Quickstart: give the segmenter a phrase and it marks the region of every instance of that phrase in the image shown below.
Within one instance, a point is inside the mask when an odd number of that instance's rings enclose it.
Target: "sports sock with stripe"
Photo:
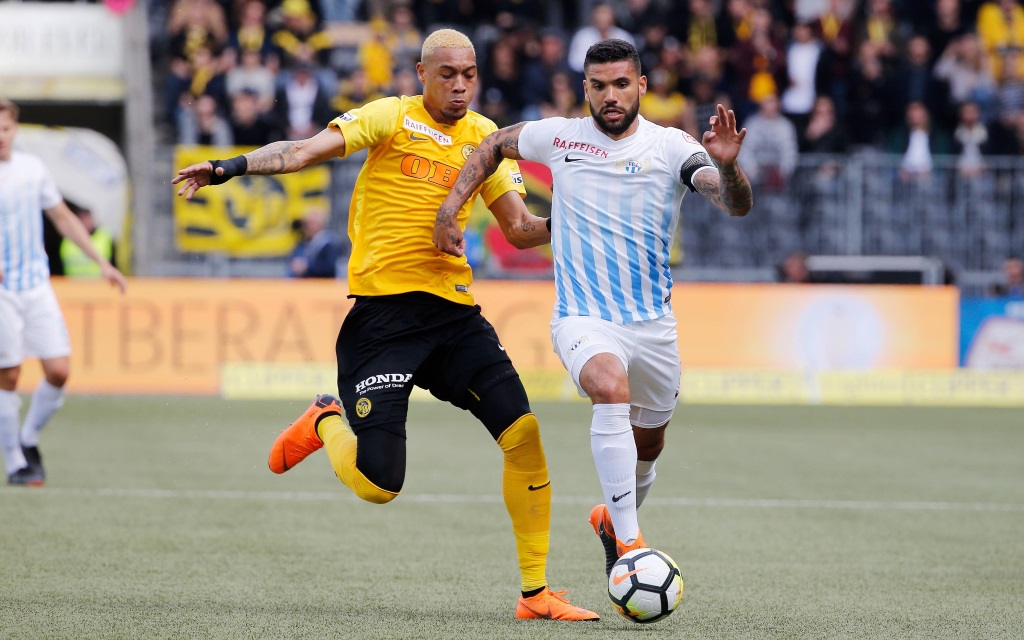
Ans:
[[[613,404],[593,404],[593,415],[590,433],[593,457],[617,540],[625,544],[630,544],[640,535],[636,512],[637,500],[636,482],[637,450],[629,420],[630,408],[626,403]]]
[[[26,466],[27,462],[23,455],[19,438],[19,412],[21,400],[16,391],[0,390],[0,447],[3,453],[7,474],[10,474]]]
[[[57,410],[61,408],[64,403],[64,389],[51,384],[43,378],[38,384],[33,394],[32,399],[21,430],[21,444],[25,446],[37,446],[39,441],[39,433]]]
[[[547,584],[546,575],[546,565],[549,548],[551,487],[538,422],[534,414],[530,413],[521,417],[503,432],[497,441],[504,454],[503,487],[503,496],[506,508],[511,518],[522,582],[522,591],[526,593],[543,587]]]
[[[376,487],[357,467],[358,438],[344,422],[339,415],[329,415],[322,418],[316,428],[319,436],[323,442],[330,461],[339,479],[363,500],[379,504],[388,503],[399,494]]]

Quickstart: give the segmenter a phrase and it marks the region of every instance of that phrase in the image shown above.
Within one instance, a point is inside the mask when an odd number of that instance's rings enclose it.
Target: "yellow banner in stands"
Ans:
[[[243,176],[214,187],[203,188],[190,200],[174,197],[175,238],[179,251],[200,253],[211,252],[224,253],[233,257],[263,257],[286,256],[298,241],[291,224],[313,208],[329,212],[328,190],[330,181],[330,172],[327,166],[317,166],[297,173],[275,176]],[[228,158],[248,152],[251,148],[232,148],[197,146],[178,146],[175,150],[175,167],[183,167],[214,158]]]

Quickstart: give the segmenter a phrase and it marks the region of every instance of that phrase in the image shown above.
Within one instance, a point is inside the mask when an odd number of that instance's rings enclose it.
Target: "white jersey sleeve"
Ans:
[[[41,161],[37,161],[39,166],[40,180],[40,202],[42,209],[48,209],[61,203],[63,199],[55,182],[50,172]]]
[[[566,123],[568,119],[560,117],[555,117],[536,121],[531,121],[526,123],[519,133],[519,153],[525,159],[549,165],[552,152],[556,147],[552,143],[557,133]]]
[[[668,128],[670,133],[666,149],[670,155],[672,165],[677,168],[676,172],[680,179],[691,192],[696,191],[692,181],[697,172],[706,169],[715,169],[716,167],[704,148],[695,138],[686,132],[672,128]]]

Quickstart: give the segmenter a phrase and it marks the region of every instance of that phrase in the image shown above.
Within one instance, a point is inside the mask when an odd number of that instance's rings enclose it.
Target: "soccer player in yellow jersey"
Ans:
[[[380,99],[335,118],[324,131],[306,140],[277,142],[236,158],[204,162],[182,169],[171,182],[182,185],[177,194],[190,199],[198,189],[244,174],[261,175],[288,173],[369,147],[370,153],[357,179],[351,203],[348,229],[353,248],[349,264],[349,288],[356,302],[342,324],[337,343],[339,398],[320,394],[307,411],[275,440],[268,460],[272,472],[283,473],[323,446],[337,475],[360,499],[386,504],[399,494],[405,478],[408,400],[413,384],[479,418],[504,453],[503,497],[512,522],[523,583],[515,617],[528,619],[599,620],[598,614],[574,606],[547,586],[546,561],[549,545],[551,487],[538,425],[516,370],[470,293],[472,274],[465,257],[445,254],[434,247],[435,214],[474,149],[497,126],[468,109],[478,81],[474,47],[466,35],[444,28],[426,37],[416,71],[424,87],[423,96]],[[551,241],[545,220],[527,212],[517,163],[507,160],[478,190],[511,243],[523,249]],[[473,199],[456,216],[464,229]],[[340,418],[343,406],[348,425]]]

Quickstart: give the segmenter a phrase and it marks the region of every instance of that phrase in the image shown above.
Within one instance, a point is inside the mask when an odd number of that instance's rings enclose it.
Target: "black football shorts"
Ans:
[[[426,389],[437,398],[466,410],[471,397],[468,387],[476,374],[485,369],[495,370],[494,364],[507,363],[508,367],[496,367],[506,377],[513,377],[516,373],[491,324],[482,316],[479,306],[462,305],[424,292],[413,292],[394,295],[359,297],[343,322],[336,344],[339,392],[349,425],[356,434],[369,427],[383,428],[404,436],[410,395],[413,385]],[[489,379],[489,386],[497,384],[501,379]],[[488,389],[475,389],[480,395]]]

